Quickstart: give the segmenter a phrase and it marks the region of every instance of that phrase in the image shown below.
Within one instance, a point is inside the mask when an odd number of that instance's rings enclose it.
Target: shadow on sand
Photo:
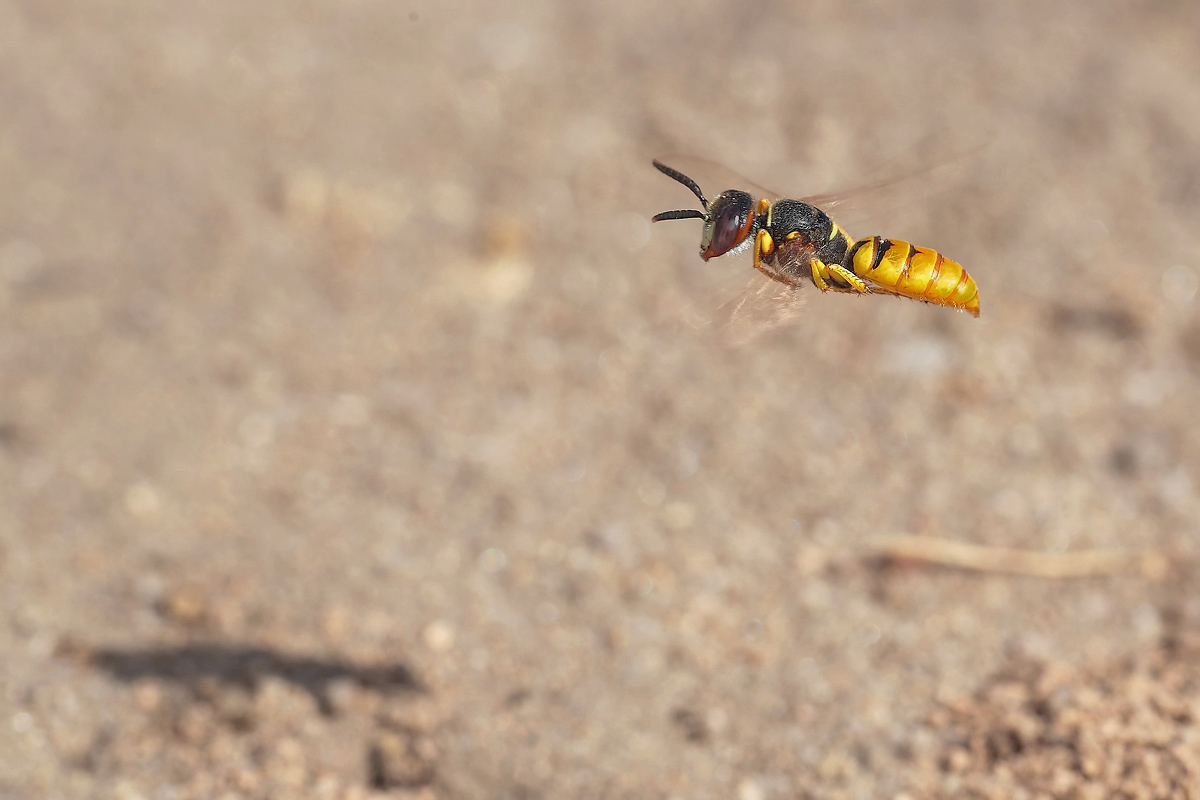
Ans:
[[[425,692],[424,688],[406,665],[363,666],[340,660],[290,656],[266,648],[211,644],[194,644],[176,647],[133,649],[100,648],[90,652],[88,662],[126,683],[150,677],[181,683],[197,694],[203,694],[203,687],[213,681],[253,692],[266,677],[276,677],[302,688],[314,698],[322,714],[332,716],[334,709],[329,693],[332,684],[339,681],[348,681],[365,688],[387,694],[403,692]]]

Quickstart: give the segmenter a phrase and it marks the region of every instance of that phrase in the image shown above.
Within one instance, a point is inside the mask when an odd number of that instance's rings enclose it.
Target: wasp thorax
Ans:
[[[701,255],[705,260],[725,254],[742,243],[750,232],[753,222],[753,199],[747,192],[736,190],[727,190],[719,195],[711,204],[706,215],[701,245]]]

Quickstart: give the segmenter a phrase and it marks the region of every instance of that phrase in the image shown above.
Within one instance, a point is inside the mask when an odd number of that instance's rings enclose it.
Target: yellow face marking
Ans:
[[[786,235],[786,240],[790,241],[796,238],[800,235],[800,231],[792,231]]]
[[[760,215],[764,213],[767,213],[771,206],[771,203],[765,198],[761,198],[758,202],[757,207],[756,214]]]

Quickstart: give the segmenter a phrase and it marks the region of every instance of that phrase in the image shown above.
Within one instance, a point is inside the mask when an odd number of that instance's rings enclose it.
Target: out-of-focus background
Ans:
[[[16,798],[848,798],[954,796],[1171,796],[1200,783],[1199,706],[1188,635],[1200,616],[1189,565],[1197,550],[1200,156],[1200,8],[1193,2],[578,2],[5,2],[0,10],[0,796]],[[877,181],[888,164],[953,168],[920,174],[850,229],[931,244],[968,266],[982,290],[982,318],[890,298],[810,295],[795,320],[738,349],[680,323],[680,309],[705,303],[695,221],[649,227],[649,214],[695,203],[649,164],[669,152],[706,158],[793,197]],[[900,534],[1057,554],[1116,549],[1158,567],[1068,581],[879,562],[874,542]]]

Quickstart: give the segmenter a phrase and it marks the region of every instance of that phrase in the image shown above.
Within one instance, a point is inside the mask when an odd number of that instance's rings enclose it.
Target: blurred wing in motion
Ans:
[[[716,330],[723,342],[734,347],[743,346],[774,330],[791,322],[799,316],[806,296],[799,286],[782,283],[755,272],[753,277],[747,280],[741,290],[717,307],[713,319]]]
[[[801,312],[806,294],[802,288],[808,281],[808,261],[815,252],[810,245],[790,242],[777,251],[779,257],[770,263],[764,263],[762,272],[753,270],[749,254],[727,259],[715,259],[690,267],[693,271],[692,286],[700,308],[693,308],[686,319],[693,328],[710,330],[725,344],[736,347],[748,344],[768,333],[797,319]]]
[[[891,159],[869,170],[866,174],[876,176],[848,189],[797,198],[823,210],[855,236],[863,236],[859,229],[865,225],[892,230],[898,225],[910,222],[907,218],[915,212],[928,210],[930,199],[945,193],[962,183],[965,171],[977,161],[976,157],[996,138],[990,135],[971,146],[954,147],[943,137],[931,136],[914,147],[904,156]]]

